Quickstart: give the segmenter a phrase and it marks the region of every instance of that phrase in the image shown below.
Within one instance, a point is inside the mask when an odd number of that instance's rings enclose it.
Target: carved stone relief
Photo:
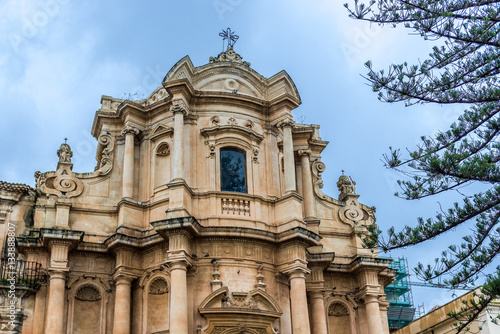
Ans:
[[[72,165],[71,160],[72,152],[68,144],[62,144],[57,152],[59,159],[59,161],[56,172],[50,172],[42,173],[39,171],[35,172],[36,183],[37,189],[38,189],[47,194],[51,194],[60,197],[64,196],[68,198],[78,196],[82,193],[84,188],[82,181],[78,179],[72,169]]]
[[[253,162],[258,164],[259,148],[254,147],[252,150],[252,160]]]
[[[214,144],[209,144],[209,158],[215,158],[216,156],[216,145]]]
[[[248,120],[245,122],[245,126],[250,129],[253,129],[254,125],[254,122],[250,120]]]
[[[219,124],[220,122],[220,117],[218,116],[212,116],[210,119],[210,124],[208,125],[213,126],[215,126]]]
[[[168,293],[168,285],[164,278],[159,277],[154,279],[154,281],[150,283],[149,288],[149,293],[152,294],[159,295]]]
[[[98,301],[101,299],[101,295],[98,289],[91,285],[82,285],[78,290],[75,295],[75,298],[82,301]]]
[[[349,315],[349,312],[347,308],[342,304],[338,302],[335,302],[331,304],[328,310],[328,315],[330,316],[339,317]]]
[[[363,211],[360,207],[360,206],[359,202],[355,199],[350,199],[346,206],[342,207],[339,211],[339,217],[343,222],[351,224],[355,224],[358,222],[363,219]]]
[[[161,143],[158,147],[156,151],[156,155],[159,156],[168,156],[170,153],[170,147],[168,143]]]
[[[59,158],[59,162],[62,163],[71,163],[71,158],[73,154],[73,153],[71,150],[69,145],[65,143],[62,143],[57,153],[57,154]]]
[[[229,46],[225,52],[221,52],[217,57],[210,57],[209,59],[209,63],[226,62],[234,62],[243,64],[243,65],[248,67],[252,64],[246,61],[242,61],[242,57],[237,53],[233,50],[233,47]]]

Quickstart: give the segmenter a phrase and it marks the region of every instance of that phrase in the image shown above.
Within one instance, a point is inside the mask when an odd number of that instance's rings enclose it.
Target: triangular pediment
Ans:
[[[150,138],[152,140],[156,140],[164,136],[171,137],[173,133],[173,128],[160,124],[159,124],[151,131]]]
[[[178,80],[187,80],[188,82],[192,82],[194,71],[195,73],[195,68],[189,56],[185,56],[174,65],[167,74],[162,82],[170,82]]]

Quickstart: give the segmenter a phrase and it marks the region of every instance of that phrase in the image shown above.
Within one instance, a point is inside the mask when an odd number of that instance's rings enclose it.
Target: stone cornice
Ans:
[[[184,217],[182,218],[175,218],[152,222],[151,224],[157,232],[166,238],[173,233],[179,233],[179,231],[185,231],[189,233],[194,237],[198,238],[203,237],[216,237],[235,238],[254,239],[274,243],[297,242],[302,242],[308,246],[318,245],[321,238],[318,234],[301,227],[297,227],[278,233],[254,228],[244,227],[210,226],[201,226],[194,217]]]
[[[75,248],[83,239],[84,232],[82,231],[69,230],[65,229],[45,228],[41,228],[40,231],[42,243],[47,247],[51,244],[58,243],[68,243],[70,248]]]
[[[310,253],[308,250],[307,255],[307,260],[310,266],[320,266],[326,268],[330,267],[330,266],[334,260],[335,256],[335,252],[314,253]]]
[[[359,256],[352,261],[348,264],[344,264],[332,263],[328,270],[334,272],[339,272],[352,273],[357,272],[363,270],[370,270],[375,272],[380,273],[386,270],[389,266],[392,261],[392,259]]]

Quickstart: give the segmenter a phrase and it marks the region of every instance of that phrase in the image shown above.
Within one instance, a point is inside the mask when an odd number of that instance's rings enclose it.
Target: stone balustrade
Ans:
[[[250,201],[246,200],[237,199],[229,198],[222,198],[221,201],[222,214],[238,215],[243,216],[250,216]]]

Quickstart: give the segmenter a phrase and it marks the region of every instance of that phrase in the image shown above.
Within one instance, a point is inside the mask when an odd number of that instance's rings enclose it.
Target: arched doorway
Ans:
[[[279,306],[273,298],[262,289],[255,289],[249,292],[230,292],[227,286],[215,291],[206,298],[200,306],[199,311],[207,320],[207,326],[201,330],[201,334],[274,334],[273,326],[273,322],[281,316],[282,312]]]

